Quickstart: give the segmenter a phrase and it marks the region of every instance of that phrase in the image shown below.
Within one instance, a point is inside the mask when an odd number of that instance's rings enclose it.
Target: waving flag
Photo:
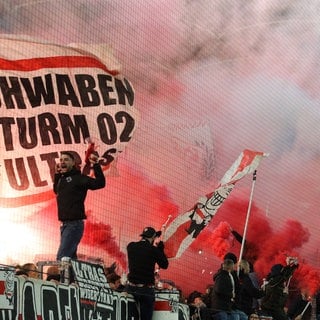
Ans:
[[[205,196],[199,198],[198,202],[194,205],[192,209],[177,216],[168,227],[165,232],[163,239],[165,246],[166,253],[169,258],[179,258],[182,254],[191,244],[200,233],[209,223],[218,210],[234,188],[236,182],[248,174],[252,173],[255,171],[263,157],[267,156],[267,154],[260,152],[245,149],[240,155],[223,177],[215,190],[211,193]]]

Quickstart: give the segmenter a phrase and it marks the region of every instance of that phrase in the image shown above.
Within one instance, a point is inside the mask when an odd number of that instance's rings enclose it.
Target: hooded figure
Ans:
[[[281,272],[283,268],[283,265],[281,264],[276,264],[271,267],[271,271],[267,276],[267,280],[269,281],[271,279],[281,275]]]
[[[287,283],[293,274],[298,265],[297,261],[286,266],[279,264],[273,265],[270,272],[267,277],[268,282],[265,287],[265,296],[262,298],[261,305],[262,314],[264,315],[273,317],[274,320],[287,320],[288,318],[284,310],[288,295],[288,288]]]

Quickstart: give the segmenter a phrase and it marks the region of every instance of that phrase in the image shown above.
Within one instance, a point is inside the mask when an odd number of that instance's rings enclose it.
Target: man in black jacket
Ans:
[[[234,279],[232,275],[234,268],[234,261],[230,259],[226,259],[223,261],[222,268],[213,276],[214,283],[211,300],[211,308],[215,311],[214,320],[224,320],[231,319],[232,309],[234,303],[235,297],[235,284]]]
[[[94,190],[104,188],[106,183],[104,174],[98,162],[98,157],[92,154],[89,159],[94,172],[94,178],[84,175],[76,168],[74,155],[70,152],[61,152],[60,161],[56,167],[56,172],[54,178],[54,184],[53,188],[56,195],[58,211],[58,218],[61,222],[60,233],[61,234],[60,245],[57,254],[57,260],[61,260],[62,257],[68,257],[72,259],[77,259],[77,249],[84,232],[84,221],[86,218],[84,203],[88,190]]]
[[[154,289],[155,281],[155,265],[157,264],[160,269],[168,269],[168,260],[164,252],[164,245],[162,241],[160,241],[154,246],[155,239],[160,237],[162,231],[157,231],[151,227],[146,227],[140,235],[142,237],[140,241],[136,242],[130,242],[127,247],[129,271],[128,278],[128,292],[132,294],[140,307],[140,320],[152,320],[155,298],[155,293]]]
[[[265,295],[265,291],[258,287],[256,287],[249,275],[250,273],[250,265],[248,261],[243,259],[240,261],[239,274],[239,282],[240,286],[239,287],[238,296],[236,300],[236,307],[240,310],[244,312],[249,316],[253,313],[256,313],[258,310],[253,309],[253,299],[260,299]]]
[[[271,271],[266,278],[267,282],[264,288],[265,290],[265,295],[262,299],[261,304],[261,314],[267,316],[271,316],[275,320],[287,320],[288,317],[284,309],[287,301],[288,295],[288,289],[289,280],[292,276],[294,272],[298,267],[298,259],[294,257],[287,257],[286,260],[287,265],[283,266],[282,264],[276,264],[272,266]]]

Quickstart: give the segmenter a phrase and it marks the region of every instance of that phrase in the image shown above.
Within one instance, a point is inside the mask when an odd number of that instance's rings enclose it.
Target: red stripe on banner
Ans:
[[[9,60],[0,58],[0,69],[4,70],[25,71],[33,71],[41,69],[52,68],[99,68],[112,75],[116,75],[120,73],[115,70],[110,70],[101,62],[95,58],[87,56],[57,56],[55,57],[50,57],[26,59],[14,60]]]
[[[0,197],[0,203],[1,203],[0,207],[5,208],[13,208],[28,205],[34,204],[42,202],[53,199],[56,195],[52,191],[48,191],[46,192],[24,196],[13,198],[8,198]]]
[[[262,152],[257,152],[246,149],[243,151],[243,155],[240,163],[236,171],[234,172],[233,176],[234,178],[237,174],[238,173],[243,172],[245,168],[250,167],[250,166],[257,156],[262,156],[265,154]],[[239,179],[240,181],[240,178]]]
[[[172,234],[172,236],[165,241],[165,252],[168,258],[172,258],[175,257],[185,237],[189,235],[186,230],[187,230],[190,225],[190,220],[189,220],[184,223],[178,226],[177,230]]]
[[[23,320],[24,318],[22,314],[19,314],[18,316],[18,320]],[[43,319],[42,315],[36,315],[37,319],[38,320],[42,320]]]
[[[0,295],[4,294],[5,290],[5,281],[0,281]]]
[[[155,301],[154,310],[157,311],[171,311],[171,306],[170,306],[168,301]]]
[[[195,211],[199,216],[202,220],[203,218],[204,220],[205,216],[203,212],[200,208],[197,207],[195,210]]]
[[[80,303],[86,305],[95,305],[96,303],[96,301],[89,300],[85,299],[80,299]]]

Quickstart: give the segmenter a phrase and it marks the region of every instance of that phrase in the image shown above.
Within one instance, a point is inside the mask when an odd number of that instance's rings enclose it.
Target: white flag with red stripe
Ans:
[[[248,174],[253,173],[257,168],[262,158],[268,155],[266,153],[248,150],[246,148],[240,155],[223,177],[215,190],[211,193],[203,197],[199,198],[198,202],[194,205],[192,209],[177,216],[165,231],[163,238],[166,253],[169,258],[179,258],[182,254],[191,244],[200,233],[209,223],[218,210],[234,188],[235,183]]]

